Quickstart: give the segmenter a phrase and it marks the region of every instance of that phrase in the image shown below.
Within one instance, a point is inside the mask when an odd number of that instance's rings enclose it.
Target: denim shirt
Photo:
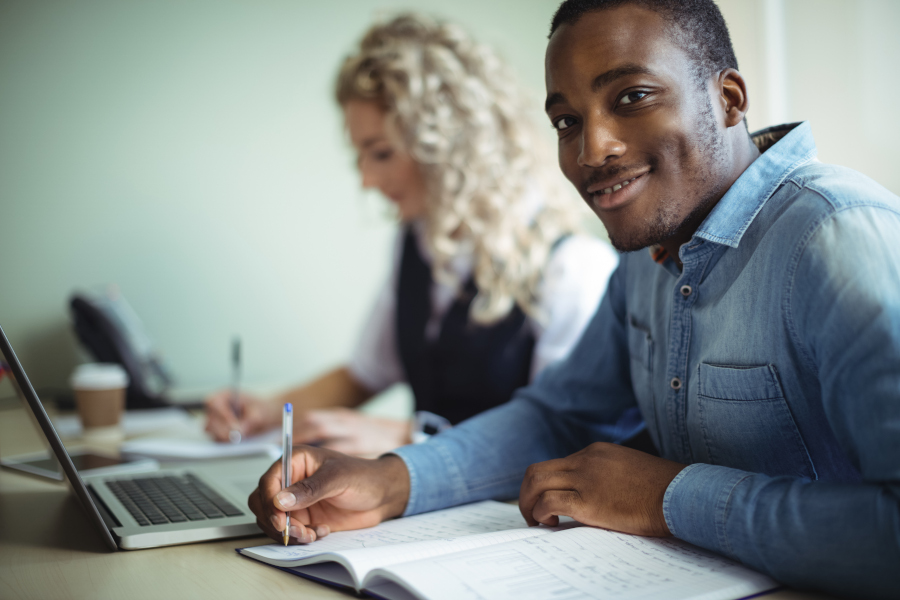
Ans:
[[[900,594],[900,262],[892,255],[900,238],[900,199],[859,173],[819,162],[808,123],[773,128],[753,138],[758,144],[777,139],[735,182],[679,253],[682,269],[670,258],[658,265],[646,250],[623,255],[595,316],[568,358],[547,368],[533,385],[519,390],[510,402],[478,416],[422,444],[396,450],[410,471],[411,489],[406,515],[482,499],[516,497],[527,465],[576,452],[594,441],[624,441],[645,425],[663,457],[689,465],[667,487],[662,508],[674,536],[738,560],[785,583],[843,594],[893,598]]]

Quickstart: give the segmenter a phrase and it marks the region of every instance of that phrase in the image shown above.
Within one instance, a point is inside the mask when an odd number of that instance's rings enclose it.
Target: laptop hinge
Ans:
[[[93,484],[87,484],[87,488],[104,522],[110,531],[114,528],[122,526],[111,513],[103,501],[93,488]]]

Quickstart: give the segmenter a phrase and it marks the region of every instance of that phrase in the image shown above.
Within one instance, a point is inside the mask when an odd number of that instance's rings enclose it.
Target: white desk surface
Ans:
[[[264,536],[138,551],[109,552],[66,485],[3,469],[0,473],[0,599],[83,599],[102,600],[179,598],[222,600],[231,598],[277,600],[352,598],[356,596],[285,573],[235,554],[235,548],[267,543]],[[21,408],[3,407],[0,411],[0,452],[4,456],[42,450],[43,446],[26,412]],[[824,600],[827,596],[791,591],[782,591],[765,597],[774,600]]]

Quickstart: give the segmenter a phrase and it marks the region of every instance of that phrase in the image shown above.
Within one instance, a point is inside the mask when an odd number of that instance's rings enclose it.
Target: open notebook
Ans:
[[[475,598],[520,600],[601,598],[674,600],[684,598],[723,600],[743,598],[779,588],[776,582],[734,562],[675,539],[642,538],[566,522],[557,528],[527,527],[516,506],[488,501],[386,522],[370,529],[334,533],[309,545],[284,547],[275,544],[237,550],[242,554],[291,573],[332,585],[351,588],[385,600],[433,600]]]

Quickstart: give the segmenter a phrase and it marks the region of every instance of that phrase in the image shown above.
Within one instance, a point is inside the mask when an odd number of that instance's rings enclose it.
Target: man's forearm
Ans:
[[[402,458],[409,471],[411,485],[409,499],[404,516],[491,498],[512,498],[517,496],[525,469],[532,463],[547,459],[553,454],[554,438],[549,433],[545,417],[534,404],[518,399],[477,416],[432,438],[426,443],[397,448],[394,453]]]
[[[399,448],[393,452],[403,458],[409,470],[411,483],[410,497],[404,516],[491,498],[504,499],[517,497],[525,470],[534,463],[569,455],[596,441],[616,441],[633,435],[631,420],[626,420],[623,428],[612,422],[602,429],[592,426],[582,413],[576,417],[529,397],[540,392],[527,388],[518,393],[514,400],[476,416],[432,438],[428,443]]]
[[[611,280],[605,297],[581,339],[566,359],[545,368],[535,383],[518,391],[510,402],[480,414],[432,438],[428,443],[400,448],[394,452],[406,461],[411,481],[410,499],[404,514],[413,514],[489,498],[512,498],[517,496],[525,470],[531,464],[571,454],[597,441],[614,442],[629,438],[642,428],[628,373],[628,360],[621,281],[624,276],[620,268]]]
[[[734,558],[789,585],[829,590],[833,593],[872,597],[896,597],[900,581],[900,484],[829,483],[782,477],[775,478],[717,466],[696,464],[688,467],[671,483],[664,498],[664,512],[668,526],[674,535],[687,541]]]

